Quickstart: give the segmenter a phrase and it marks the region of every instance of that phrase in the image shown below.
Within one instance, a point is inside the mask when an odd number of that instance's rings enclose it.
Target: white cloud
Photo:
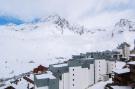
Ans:
[[[102,28],[114,25],[115,23],[119,21],[119,20],[125,18],[123,19],[128,19],[132,21],[135,21],[135,17],[134,19],[135,14],[134,11],[130,10],[124,10],[126,11],[117,12],[119,11],[108,12],[104,12],[97,15],[84,17],[84,18],[78,21],[79,23],[83,25],[83,23],[86,27],[91,28],[97,28],[104,27]]]
[[[118,12],[117,8],[123,8],[122,6],[125,5],[129,6],[129,4],[135,2],[135,1],[131,0],[0,0],[0,13],[3,14],[11,15],[19,17],[23,19],[24,20],[28,21],[34,18],[46,16],[54,14],[58,14],[62,16],[67,18],[72,21],[77,22],[81,20],[83,21],[81,22],[85,22],[87,21],[83,19],[87,19],[95,22],[96,25],[96,21],[97,22],[101,23],[99,22],[105,21],[105,18],[108,22],[112,19],[111,18],[113,19],[118,16],[123,16],[123,14],[127,15],[131,15],[134,11],[134,8],[129,8],[132,9],[128,11],[130,12],[129,14],[125,14],[125,12],[129,12],[126,10],[129,9],[128,7],[123,10],[119,12]],[[108,10],[105,10],[109,8],[110,7],[114,7],[112,6],[117,7],[111,11],[111,8],[108,12]]]

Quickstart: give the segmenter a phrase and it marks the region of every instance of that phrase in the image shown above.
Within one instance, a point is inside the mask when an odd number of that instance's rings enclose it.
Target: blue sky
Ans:
[[[20,24],[25,23],[23,21],[18,18],[17,18],[10,16],[0,16],[0,25],[5,25],[11,23],[19,25]]]
[[[24,22],[28,22],[33,20],[37,18],[47,17],[49,15],[58,14],[61,16],[66,18],[72,22],[82,24],[90,27],[103,26],[103,27],[108,26],[112,24],[122,18],[126,18],[128,19],[135,20],[134,15],[135,17],[135,0],[54,0],[56,1],[52,0],[0,0],[0,24],[13,22],[22,23],[22,21]],[[5,18],[7,15],[9,19],[6,18]],[[10,19],[9,18],[10,16],[12,18]],[[3,17],[4,15],[4,18],[1,17]],[[5,20],[5,19],[6,19],[6,23]]]

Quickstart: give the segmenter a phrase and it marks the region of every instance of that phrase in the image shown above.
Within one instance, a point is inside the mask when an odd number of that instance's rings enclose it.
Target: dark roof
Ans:
[[[27,77],[23,77],[24,79],[25,80],[33,84],[34,84],[34,81]]]
[[[85,55],[81,55],[83,54],[79,55],[72,55],[73,60],[74,59],[78,59],[85,58]]]
[[[70,72],[69,71],[69,67],[67,66],[56,67],[54,66],[55,64],[53,64],[51,65],[49,65],[49,69],[53,74],[56,78],[57,78],[63,74],[64,73]],[[63,63],[60,63],[58,64],[57,65],[61,64]]]
[[[16,89],[12,86],[7,86],[9,87],[3,88],[6,89]]]
[[[104,51],[102,52],[93,52],[87,53],[89,52],[86,53],[87,57],[90,57],[96,59],[109,59],[113,57],[111,56],[115,53],[111,51]]]
[[[90,58],[84,58],[80,59],[75,59],[69,60],[68,64],[70,68],[71,67],[78,66],[82,66],[82,68],[89,68],[90,66],[88,65],[93,64],[94,64],[94,59]]]
[[[42,79],[37,79],[36,75],[34,75],[34,83],[37,87],[41,87],[48,86],[49,88],[50,89],[59,89],[59,79],[48,79],[50,78]]]

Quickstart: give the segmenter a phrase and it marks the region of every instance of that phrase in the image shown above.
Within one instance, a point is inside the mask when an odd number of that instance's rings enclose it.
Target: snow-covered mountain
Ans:
[[[1,63],[0,78],[3,77],[11,76],[25,72],[32,70],[33,68],[34,67],[40,64],[47,66],[52,63],[61,62],[64,60],[69,60],[67,59],[71,57],[71,55],[93,51],[110,50],[116,48],[117,45],[124,41],[129,42],[127,43],[133,44],[133,39],[135,39],[134,33],[135,35],[134,29],[135,27],[134,22],[124,19],[122,19],[113,26],[112,24],[112,27],[105,28],[99,29],[101,28],[94,29],[84,28],[86,27],[75,24],[70,23],[68,20],[57,15],[53,15],[46,18],[42,18],[38,19],[37,20],[30,23],[27,23],[19,25],[12,24],[0,26],[0,61]]]
[[[49,22],[56,25],[58,28],[59,26],[59,30],[60,28],[63,34],[63,30],[67,28],[68,29],[74,32],[75,33],[79,34],[80,35],[81,35],[86,32],[90,32],[90,30],[89,30],[83,26],[78,25],[76,24],[72,24],[67,20],[65,18],[61,17],[58,15],[53,15],[49,16],[45,18],[41,18],[37,20],[36,21],[36,23],[39,22],[37,23],[46,22],[48,23]],[[34,21],[34,22],[35,22],[35,21]]]
[[[120,33],[121,33],[127,30],[132,32],[133,31],[134,33],[135,29],[135,22],[130,21],[127,19],[120,19],[120,21],[115,24],[115,29]]]

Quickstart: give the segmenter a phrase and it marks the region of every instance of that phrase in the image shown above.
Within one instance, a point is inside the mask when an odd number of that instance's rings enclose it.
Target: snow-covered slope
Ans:
[[[125,28],[125,25],[118,24],[121,23],[125,23],[120,20],[115,26],[114,26],[102,29],[90,29],[86,28],[83,26],[72,24],[70,22],[63,18],[57,15],[53,15],[55,16],[50,16],[46,18],[42,18],[37,20],[36,22],[17,25],[12,24],[0,26],[0,64],[1,62],[0,68],[1,66],[0,74],[0,78],[7,77],[9,77],[20,73],[27,72],[31,70],[36,66],[40,64],[47,66],[51,63],[62,62],[60,61],[67,60],[72,56],[70,55],[76,54],[93,51],[97,51],[113,49],[119,44],[124,41],[126,41],[132,44],[133,42],[135,32],[133,31],[129,31],[132,29],[126,30],[129,28],[125,29],[124,29],[122,33],[118,32],[122,29],[120,28]],[[133,25],[134,28],[134,24],[130,24]],[[127,24],[126,27],[128,27]]]

